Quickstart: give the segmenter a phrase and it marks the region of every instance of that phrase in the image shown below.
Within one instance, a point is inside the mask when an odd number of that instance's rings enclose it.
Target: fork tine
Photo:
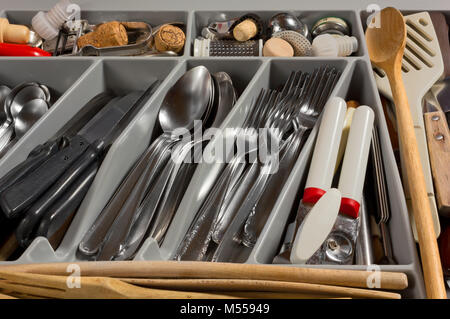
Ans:
[[[288,93],[291,89],[292,84],[294,83],[294,79],[296,75],[296,72],[292,71],[288,79],[285,83],[281,91],[281,96],[283,97],[288,94]]]
[[[259,94],[258,97],[255,102],[252,102],[250,108],[247,113],[246,117],[244,121],[243,128],[245,128],[250,127],[252,123],[254,120],[255,115],[261,104],[265,100],[267,93],[268,95],[268,90],[262,89]]]
[[[323,91],[320,98],[315,110],[315,113],[318,114],[321,112],[324,106],[336,84],[340,76],[340,72],[337,72],[337,70],[333,68],[331,71],[331,74],[327,81],[326,86]]]

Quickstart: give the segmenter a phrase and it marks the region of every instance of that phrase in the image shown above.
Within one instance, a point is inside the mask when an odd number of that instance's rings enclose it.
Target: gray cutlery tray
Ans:
[[[166,92],[185,71],[198,65],[205,65],[211,72],[224,71],[230,74],[241,97],[221,126],[224,127],[240,127],[247,110],[262,88],[274,88],[281,84],[293,70],[311,71],[324,63],[334,66],[342,71],[342,75],[332,95],[355,100],[374,108],[379,133],[389,195],[389,202],[392,213],[389,228],[392,238],[394,256],[399,265],[380,265],[379,270],[386,271],[406,272],[410,285],[401,295],[408,298],[421,298],[425,296],[420,264],[411,231],[401,182],[388,134],[365,43],[362,19],[366,17],[365,12],[351,9],[326,11],[316,10],[301,11],[295,8],[292,12],[301,16],[310,24],[315,20],[324,16],[334,15],[345,18],[352,26],[352,34],[358,38],[360,46],[354,56],[345,58],[329,58],[307,57],[285,58],[248,57],[238,58],[194,58],[191,53],[193,40],[198,36],[202,27],[219,12],[234,16],[251,11],[246,10],[172,11],[152,11],[151,6],[141,1],[138,7],[133,7],[136,11],[116,11],[84,10],[82,16],[97,22],[114,19],[145,20],[155,25],[166,22],[181,21],[186,23],[186,44],[182,56],[168,58],[116,57],[0,58],[0,79],[11,84],[34,79],[50,86],[55,92],[56,101],[51,109],[0,161],[0,177],[22,160],[35,146],[51,138],[94,95],[105,89],[109,89],[117,93],[124,93],[133,89],[143,89],[155,78],[162,80],[162,84],[136,117],[122,133],[110,149],[102,164],[97,176],[58,249],[54,250],[45,238],[36,238],[18,260],[4,263],[69,262],[83,261],[76,253],[78,244],[84,234],[104,207],[123,178],[134,162],[155,137],[154,128],[159,107]],[[308,139],[287,182],[281,190],[274,208],[259,239],[246,263],[266,264],[271,262],[282,239],[288,218],[295,201],[301,197],[317,131],[317,124]],[[161,247],[151,238],[147,239],[136,256],[135,260],[165,260],[171,257],[184,235],[217,175],[220,164],[203,164],[197,168]],[[11,23],[29,23],[36,10],[5,10],[0,15],[9,18]],[[337,266],[307,265],[311,267],[367,270],[365,265]],[[283,10],[254,10],[266,21],[271,15]],[[285,265],[289,267],[305,267],[302,265]]]

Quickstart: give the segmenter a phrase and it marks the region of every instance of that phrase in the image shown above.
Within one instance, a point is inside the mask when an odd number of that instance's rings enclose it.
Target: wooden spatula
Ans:
[[[403,16],[397,9],[389,7],[380,11],[366,30],[366,40],[371,61],[376,66],[384,70],[389,80],[396,109],[397,126],[399,132],[401,156],[405,165],[415,222],[416,222],[425,283],[428,297],[446,299],[446,293],[434,226],[432,213],[427,193],[425,179],[422,167],[418,144],[414,130],[414,125],[402,76],[402,63],[403,53],[405,49],[407,29]],[[379,25],[375,24],[375,18],[379,21]]]
[[[440,233],[440,225],[431,170],[422,109],[422,100],[425,94],[439,78],[443,74],[444,66],[439,44],[433,25],[431,18],[428,12],[421,12],[404,17],[407,32],[406,45],[401,66],[403,79],[414,125],[414,129],[419,149],[420,158],[425,178],[427,192],[431,208],[436,236],[437,238]],[[392,93],[388,78],[383,72],[374,72],[375,77],[379,91],[391,100],[393,99]],[[408,175],[406,171],[404,160],[404,155],[401,158],[403,176],[408,207],[409,212],[411,212],[411,195],[408,189]],[[411,213],[410,215],[413,231],[416,242],[418,239],[415,221]]]

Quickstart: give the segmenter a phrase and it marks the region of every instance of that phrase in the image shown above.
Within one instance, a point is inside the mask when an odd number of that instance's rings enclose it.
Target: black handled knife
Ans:
[[[4,213],[8,216],[13,216],[19,214],[32,204],[58,180],[63,175],[72,177],[74,181],[83,171],[82,167],[88,167],[115,139],[129,123],[129,122],[147,101],[159,84],[157,80],[138,98],[136,102],[118,117],[117,120],[112,122],[116,125],[111,125],[114,112],[105,113],[102,119],[102,123],[95,124],[91,121],[70,141],[70,145],[55,154],[51,157],[38,168],[22,180],[3,191],[0,195],[0,205]],[[64,183],[63,178],[60,183]],[[71,184],[67,184],[66,188]],[[107,134],[104,134],[106,129]]]

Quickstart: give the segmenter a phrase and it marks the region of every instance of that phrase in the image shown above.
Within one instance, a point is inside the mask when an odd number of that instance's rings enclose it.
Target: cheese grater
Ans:
[[[251,40],[243,42],[236,41],[232,40],[222,40],[200,39],[195,39],[194,44],[194,56],[198,57],[213,56],[231,57],[236,56],[240,57],[247,56],[261,56],[262,54],[263,43],[261,39],[259,40]]]
[[[422,100],[425,94],[440,77],[443,73],[444,67],[438,40],[430,16],[427,11],[415,14],[409,15],[404,17],[407,30],[407,39],[402,64],[402,75],[412,115],[420,156],[425,178],[427,191],[433,218],[436,236],[440,235],[440,223],[436,204],[427,145],[422,109]],[[392,95],[388,79],[382,70],[375,68],[374,74],[379,91],[392,101]],[[417,242],[417,233],[415,223],[412,216],[411,204],[409,190],[405,186],[405,191],[410,218],[414,236]],[[402,164],[402,173],[404,181],[404,185],[408,185],[403,163]]]

